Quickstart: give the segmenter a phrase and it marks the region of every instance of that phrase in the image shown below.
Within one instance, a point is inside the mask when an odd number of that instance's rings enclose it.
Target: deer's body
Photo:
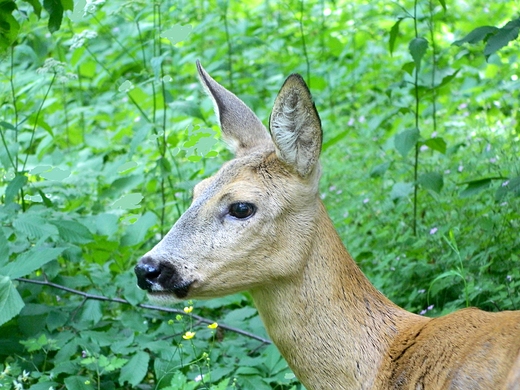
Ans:
[[[411,389],[415,390],[472,389],[520,389],[520,312],[487,313],[476,309],[465,309],[440,318],[430,319],[410,313],[392,303],[371,285],[347,252],[334,228],[318,195],[319,165],[318,159],[321,146],[321,125],[305,83],[299,76],[290,76],[277,97],[270,122],[271,137],[252,112],[235,96],[218,84],[199,66],[202,83],[213,98],[224,136],[234,150],[236,158],[223,166],[219,172],[196,186],[192,205],[159,244],[144,257],[136,267],[139,285],[157,299],[167,301],[182,298],[210,298],[246,290],[250,291],[269,335],[302,383],[309,389]]]

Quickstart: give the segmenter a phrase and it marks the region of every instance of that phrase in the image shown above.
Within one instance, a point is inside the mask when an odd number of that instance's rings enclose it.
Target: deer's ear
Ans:
[[[308,88],[302,77],[296,73],[287,78],[276,99],[270,118],[270,131],[275,144],[278,157],[286,163],[294,167],[300,176],[307,177],[316,165],[320,154],[322,142],[322,133],[321,122],[313,102]]]
[[[245,105],[238,97],[215,81],[204,69],[197,60],[197,68],[201,82],[213,101],[216,115],[220,123],[223,138],[237,157],[246,154],[252,149],[261,147],[272,148],[272,142],[266,128],[250,108]]]

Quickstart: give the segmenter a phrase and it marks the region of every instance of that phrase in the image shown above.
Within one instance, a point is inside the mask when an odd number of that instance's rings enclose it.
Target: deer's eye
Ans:
[[[236,202],[238,203],[233,203],[229,208],[229,215],[238,219],[245,219],[251,216],[255,213],[257,207],[253,204],[244,202]]]

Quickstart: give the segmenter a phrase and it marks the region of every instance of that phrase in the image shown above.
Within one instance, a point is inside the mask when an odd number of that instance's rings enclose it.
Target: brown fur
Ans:
[[[410,313],[392,303],[372,286],[345,249],[318,195],[319,165],[318,159],[321,146],[321,125],[306,85],[299,76],[289,76],[276,100],[270,122],[271,138],[259,120],[237,97],[218,84],[198,65],[202,82],[214,101],[224,136],[237,157],[225,164],[217,174],[195,186],[192,205],[157,246],[144,256],[136,267],[139,285],[149,291],[151,297],[167,302],[180,298],[211,298],[246,290],[250,291],[267,331],[297,376],[308,389],[411,389],[415,390],[472,389],[520,389],[520,312],[487,313],[473,308],[462,310],[440,318],[430,319]],[[248,218],[233,218],[230,206],[238,202],[254,204],[257,211]]]

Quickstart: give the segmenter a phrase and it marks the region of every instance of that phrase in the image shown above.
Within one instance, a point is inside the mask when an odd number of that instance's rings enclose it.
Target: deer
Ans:
[[[212,100],[223,138],[235,157],[223,165],[215,174],[194,186],[192,203],[161,241],[141,258],[134,269],[138,285],[153,301],[168,304],[187,299],[209,299],[245,291],[250,293],[268,334],[300,382],[308,389],[411,389],[415,390],[472,389],[520,389],[520,311],[485,312],[475,308],[466,308],[438,318],[430,318],[409,312],[393,303],[374,287],[357,265],[343,244],[319,196],[320,158],[322,142],[321,121],[307,85],[300,75],[292,74],[286,79],[277,96],[269,119],[269,130],[244,102],[213,79],[197,61],[198,74],[203,87]]]

